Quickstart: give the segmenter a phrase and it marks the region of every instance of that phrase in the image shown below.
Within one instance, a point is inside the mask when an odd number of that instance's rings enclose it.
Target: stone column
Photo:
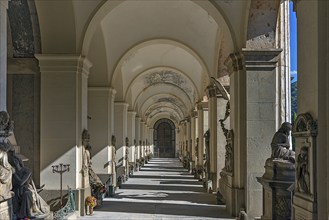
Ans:
[[[277,101],[278,105],[277,116],[277,128],[284,122],[291,122],[291,88],[290,69],[291,65],[290,64],[290,28],[289,5],[289,1],[284,0],[280,0],[279,16],[278,17],[277,34],[278,34],[276,46],[278,48],[282,48],[282,52],[279,56],[278,65],[279,65],[278,72],[278,90]]]
[[[102,177],[108,174],[113,174],[113,164],[112,158],[115,153],[115,149],[112,148],[111,143],[111,139],[113,134],[112,129],[113,119],[112,121],[113,111],[114,99],[116,92],[115,90],[109,87],[88,87],[88,130],[91,136],[90,143],[92,147],[92,154],[93,168],[96,173],[101,177],[104,182],[106,182]]]
[[[129,144],[130,144],[128,157],[129,159],[129,163],[132,168],[131,172],[134,170],[136,158],[135,160],[135,148],[136,139],[135,134],[136,134],[135,130],[136,112],[132,111],[128,111],[127,120],[127,136],[129,139]]]
[[[228,109],[229,107],[228,100],[225,100],[222,95],[218,95],[217,98],[217,150],[217,177],[221,176],[220,175],[220,173],[225,167],[225,158],[226,152],[227,136],[230,129],[230,119],[229,114],[230,110]],[[223,120],[225,121],[220,121]]]
[[[195,166],[196,168],[195,159],[196,155],[195,151],[196,135],[196,120],[197,120],[196,116],[196,112],[192,112],[191,117],[191,168],[192,172],[195,172]]]
[[[191,144],[192,139],[191,132],[191,118],[190,116],[185,120],[187,121],[186,124],[186,147],[188,163],[188,167],[190,173],[192,168],[191,165],[192,164],[191,159],[192,143]]]
[[[154,128],[150,128],[149,131],[150,129],[149,133],[150,131],[150,152],[152,157],[154,157]]]
[[[210,152],[210,171],[209,178],[212,182],[212,191],[217,190],[217,103],[216,88],[212,85],[208,86],[207,90],[208,96],[208,103],[209,115],[208,119],[210,134],[210,140],[209,144]]]
[[[118,179],[121,175],[125,177],[127,167],[126,166],[126,148],[125,139],[127,136],[127,118],[128,104],[123,102],[115,102],[114,105],[114,113],[115,117],[114,120],[114,125],[115,127],[114,132],[116,139],[116,166],[118,167],[117,172],[117,177]]]
[[[184,121],[181,123],[182,131],[182,143],[183,155],[181,156],[185,157],[187,156],[186,141],[186,130],[187,132],[186,127],[186,121]]]
[[[65,164],[70,164],[70,174],[63,178],[63,186],[68,185],[74,189],[79,189],[78,199],[80,200],[78,207],[81,215],[84,215],[84,199],[90,192],[90,188],[88,183],[86,183],[81,171],[83,158],[82,131],[87,128],[87,83],[89,71],[91,64],[86,58],[70,55],[49,55],[41,54],[35,56],[39,61],[41,76],[41,91],[40,110],[41,114],[40,125],[40,166],[41,170],[40,179],[40,184],[45,184],[45,189],[52,190],[59,190],[59,176],[52,174],[52,165]]]
[[[197,163],[197,168],[199,174],[202,170],[203,172],[203,166],[204,160],[203,162],[204,146],[203,136],[204,134],[204,122],[203,105],[202,103],[198,103],[197,107],[198,113],[198,129],[197,133],[198,139],[199,142],[198,142]]]
[[[237,216],[240,209],[245,208],[249,217],[261,216],[262,186],[256,182],[256,177],[263,175],[263,165],[271,153],[270,143],[273,135],[277,129],[278,120],[277,95],[277,61],[281,51],[280,49],[252,50],[243,49],[243,54],[245,61],[245,71],[243,68],[241,54],[232,54],[227,62],[231,73],[230,77],[231,81],[231,126],[234,132],[234,166],[232,184],[229,188],[231,189],[233,194],[231,203],[227,205],[228,211]]]
[[[149,128],[147,124],[146,123],[145,121],[144,132],[144,138],[145,142],[144,149],[144,155],[146,163],[148,162],[148,152],[149,154],[148,149],[148,139],[149,135],[148,131],[149,133]]]
[[[140,147],[140,151],[141,159],[145,159],[144,154],[145,137],[144,134],[145,136],[144,131],[145,133],[144,126],[145,124],[143,120],[141,120],[140,123],[140,137],[141,143],[142,143]]]
[[[9,1],[5,0],[4,1],[0,1],[0,111],[7,111],[7,105],[6,107],[7,101],[7,14],[8,2]]]
[[[5,0],[0,2],[0,110],[2,118],[7,119],[3,116],[7,115],[9,121],[9,115],[6,114],[7,110],[7,14],[8,2],[9,1]],[[2,198],[0,202],[0,218],[5,219],[12,219],[13,207],[11,198],[12,196],[9,191],[12,186],[11,173],[9,173],[10,179],[11,180],[7,179],[8,183],[6,185],[11,184],[7,187],[8,192],[4,192],[9,195],[5,195],[3,192]],[[7,145],[6,140],[8,136],[4,134],[3,128],[1,128],[1,133],[0,140],[2,147]],[[5,123],[4,125],[5,120],[1,120],[0,124],[6,128]],[[1,174],[4,176],[7,174]],[[2,186],[5,187],[5,184]]]
[[[245,177],[246,169],[246,146],[246,136],[246,76],[243,64],[243,58],[242,54],[237,53],[235,54],[231,54],[229,58],[225,62],[225,64],[228,68],[230,76],[230,95],[231,99],[230,101],[231,111],[230,124],[232,129],[234,133],[234,139],[232,142],[234,143],[233,150],[233,154],[234,164],[232,174],[233,177],[229,179],[226,185],[227,189],[226,194],[222,192],[223,196],[227,195],[226,199],[226,206],[229,213],[234,216],[238,216],[241,209],[245,209],[245,188],[244,188],[246,180]]]
[[[182,154],[180,153],[182,153],[181,144],[181,136],[180,136],[181,134],[179,124],[175,129],[175,134],[176,138],[175,143],[175,153],[178,158],[180,158]]]
[[[262,211],[261,206],[262,190],[260,184],[255,183],[256,177],[263,175],[263,165],[271,153],[271,149],[269,146],[274,133],[276,132],[279,118],[275,116],[280,115],[280,109],[276,108],[279,93],[277,92],[278,84],[276,73],[277,73],[277,62],[282,49],[254,50],[243,50],[243,51],[245,59],[247,96],[247,116],[246,120],[247,124],[246,143],[247,149],[246,156],[247,156],[246,165],[247,170],[246,177],[246,194],[247,212],[251,217],[260,215]]]
[[[137,162],[139,161],[141,157],[140,153],[141,151],[140,152],[140,147],[141,147],[139,143],[140,143],[141,138],[140,137],[140,128],[141,118],[138,116],[136,116],[135,121],[135,129],[136,145],[137,143],[136,150],[136,158]]]
[[[308,195],[304,196],[304,201],[298,201],[294,202],[294,209],[299,209],[299,215],[295,214],[295,219],[327,219],[329,211],[329,160],[329,151],[328,147],[329,143],[329,111],[328,98],[329,90],[328,86],[329,78],[329,66],[328,62],[329,58],[328,50],[329,44],[329,23],[328,19],[329,11],[329,6],[328,1],[294,1],[294,6],[297,16],[298,38],[298,115],[308,112],[318,124],[318,132],[315,143],[312,144],[315,151],[315,155],[310,155],[312,152],[311,147],[308,151],[309,157],[308,167],[314,165],[313,169],[308,171],[313,183],[309,193],[303,193]],[[310,138],[304,138],[300,145],[305,143],[305,147],[309,147]],[[299,153],[296,144],[296,158]],[[312,205],[307,205],[312,201]],[[301,203],[309,200],[302,205]],[[308,199],[313,196],[312,200]]]

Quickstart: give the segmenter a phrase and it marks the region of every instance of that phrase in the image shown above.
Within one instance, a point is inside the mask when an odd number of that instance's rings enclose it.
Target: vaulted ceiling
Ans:
[[[88,86],[112,87],[117,91],[115,101],[125,102],[129,104],[129,110],[133,111],[151,126],[160,118],[169,118],[177,123],[187,117],[195,108],[197,102],[202,100],[211,76],[218,78],[228,74],[224,64],[226,57],[244,44],[245,40],[249,1],[235,1],[227,0],[205,1],[179,0],[175,1],[161,0],[145,0],[111,1],[92,0],[68,1],[36,1],[36,6],[40,22],[42,49],[43,53],[81,54],[90,60],[93,65],[90,71]],[[56,32],[53,28],[61,28],[61,32]]]

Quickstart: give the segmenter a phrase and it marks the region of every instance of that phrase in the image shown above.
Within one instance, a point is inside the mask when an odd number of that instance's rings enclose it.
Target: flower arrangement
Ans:
[[[85,201],[86,205],[92,208],[93,208],[97,205],[97,201],[95,197],[93,196],[88,196]]]

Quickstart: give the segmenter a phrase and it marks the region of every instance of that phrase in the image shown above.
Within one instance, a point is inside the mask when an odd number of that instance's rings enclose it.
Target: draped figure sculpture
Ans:
[[[91,153],[91,146],[89,142],[90,138],[90,136],[87,130],[84,130],[82,134],[82,144],[84,148],[83,165],[83,171],[88,173],[89,182],[91,189],[91,193],[97,200],[97,205],[101,205],[103,200],[103,195],[105,192],[105,186],[102,182],[98,176],[93,170],[92,166]]]
[[[25,167],[21,159],[16,155],[15,149],[12,145],[8,153],[8,160],[14,171],[12,176],[13,186],[13,190],[15,194],[13,198],[13,207],[15,215],[18,219],[23,218],[30,218],[38,216],[44,216],[49,215],[50,209],[46,202],[41,198],[37,191],[34,183],[32,179],[32,173],[29,168]]]
[[[290,148],[289,137],[290,132],[292,128],[291,124],[288,122],[284,122],[281,126],[279,130],[275,133],[272,139],[271,146],[272,151],[271,158],[278,158],[286,160],[288,160],[293,163],[295,163],[295,152],[289,149]]]
[[[12,187],[12,168],[8,160],[8,157],[5,146],[1,143],[0,144],[0,202],[1,202],[12,197],[13,196],[13,192],[11,191]]]
[[[210,148],[209,150],[210,144],[210,131],[209,129],[205,132],[204,136],[205,140],[205,149],[206,155],[205,153],[206,159],[206,161],[204,166],[206,169],[206,171],[209,175],[210,171]]]

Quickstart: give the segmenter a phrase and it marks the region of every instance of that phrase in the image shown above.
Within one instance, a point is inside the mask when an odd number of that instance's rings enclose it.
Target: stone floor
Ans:
[[[170,158],[154,158],[138,172],[135,172],[133,177],[123,184],[122,188],[117,190],[115,196],[111,198],[105,198],[102,207],[95,209],[92,216],[85,216],[78,219],[135,219],[189,219],[199,220],[212,219],[234,219],[225,212],[225,206],[217,205],[215,195],[206,193],[200,182],[193,178],[182,166],[178,159]]]

